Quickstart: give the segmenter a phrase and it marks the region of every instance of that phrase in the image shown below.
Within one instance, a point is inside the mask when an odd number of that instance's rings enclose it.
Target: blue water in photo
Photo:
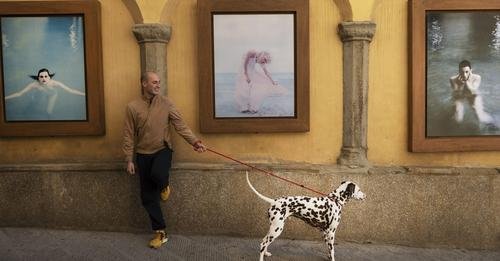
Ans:
[[[3,91],[4,97],[22,90],[33,81],[28,75],[36,75],[41,68],[46,68],[55,75],[52,79],[61,82],[70,88],[86,94],[83,20],[83,16],[65,16],[27,17],[17,16],[15,17],[1,17],[1,23],[3,67]],[[21,96],[4,101],[6,121],[43,121],[66,120],[78,121],[87,120],[87,101],[86,96],[75,95],[60,88],[56,88],[57,98],[52,114],[47,112],[48,96],[46,92],[34,89]]]
[[[235,94],[237,73],[217,73],[215,76],[215,118],[234,118],[277,117],[295,117],[295,98],[294,73],[273,73],[272,76],[274,80],[287,89],[288,93],[285,95],[275,95],[269,96],[264,99],[258,112],[254,114],[245,113],[241,113],[235,100]]]

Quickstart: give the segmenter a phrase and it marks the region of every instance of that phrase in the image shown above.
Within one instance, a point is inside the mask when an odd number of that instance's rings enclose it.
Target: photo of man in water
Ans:
[[[493,135],[500,135],[500,75],[500,16],[500,12],[451,12],[433,11],[426,15],[427,36],[426,58],[426,137],[463,137]]]

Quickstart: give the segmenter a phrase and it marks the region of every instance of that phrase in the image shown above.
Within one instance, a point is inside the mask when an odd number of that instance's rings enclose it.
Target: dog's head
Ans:
[[[353,182],[349,181],[343,181],[339,187],[334,191],[334,195],[338,197],[339,197],[340,200],[344,202],[352,198],[359,200],[364,200],[366,196],[360,189],[358,185]]]

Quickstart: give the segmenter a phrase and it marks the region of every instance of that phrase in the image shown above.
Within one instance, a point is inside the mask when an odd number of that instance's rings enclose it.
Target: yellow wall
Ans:
[[[163,22],[172,25],[172,37],[167,46],[168,82],[169,93],[191,127],[209,147],[247,161],[268,162],[301,162],[325,164],[334,164],[339,154],[342,143],[342,45],[337,33],[337,25],[343,20],[365,21],[370,20],[377,24],[376,32],[370,47],[370,74],[368,124],[368,158],[375,165],[488,166],[498,166],[499,152],[439,153],[407,153],[408,130],[407,101],[408,90],[407,25],[407,0],[310,0],[310,73],[311,111],[310,132],[303,133],[251,134],[198,134],[198,76],[197,57],[196,0],[101,0],[102,16],[104,79],[106,122],[106,137],[0,138],[0,163],[7,164],[31,162],[106,161],[121,160],[121,131],[125,104],[139,95],[139,47],[131,31],[133,23],[142,21],[149,23]],[[197,155],[186,142],[174,136],[175,162],[227,162],[209,153]]]

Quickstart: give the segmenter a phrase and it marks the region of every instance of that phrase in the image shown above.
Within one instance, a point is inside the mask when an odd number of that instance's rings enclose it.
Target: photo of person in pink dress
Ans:
[[[251,50],[246,53],[243,63],[242,69],[237,78],[235,93],[235,99],[238,105],[240,112],[253,114],[258,113],[263,100],[267,97],[272,96],[283,96],[288,93],[287,89],[280,85],[279,82],[275,81],[265,65],[271,63],[271,55],[265,51],[258,52],[254,50]]]
[[[296,96],[295,90],[296,80],[295,69],[294,18],[293,14],[218,14],[213,16],[214,30],[214,106],[215,118],[267,118],[296,117]]]

